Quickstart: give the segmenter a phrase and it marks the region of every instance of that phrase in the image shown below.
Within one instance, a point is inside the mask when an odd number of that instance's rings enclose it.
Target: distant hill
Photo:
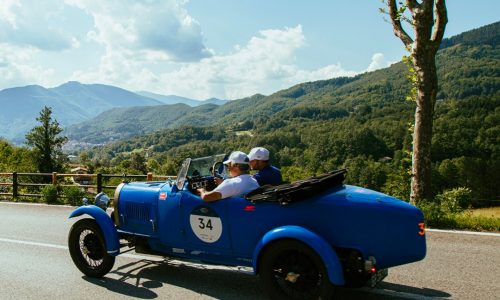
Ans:
[[[24,134],[36,124],[36,118],[44,105],[52,107],[53,115],[64,127],[90,119],[102,112],[116,107],[149,106],[162,104],[160,101],[139,95],[123,89],[107,85],[97,84],[83,84],[76,82],[69,82],[54,88],[46,88],[36,85],[4,89],[0,93],[0,137],[20,142],[24,139]]]
[[[126,139],[135,136],[152,132],[159,129],[168,128],[172,128],[184,124],[199,125],[203,125],[207,123],[207,117],[203,116],[209,116],[218,106],[214,104],[208,104],[197,106],[193,108],[185,104],[173,104],[148,107],[115,108],[105,112],[88,121],[70,126],[64,133],[72,140],[80,142],[101,143]],[[195,118],[191,118],[192,115],[198,116]]]
[[[500,29],[500,21],[479,28],[464,32],[461,34],[448,38],[444,39],[441,44],[441,48],[444,48],[459,44],[466,45],[481,44],[485,44],[489,45],[494,46],[498,45],[500,41],[500,37],[499,33]]]
[[[188,105],[192,107],[198,106],[206,104],[211,104],[222,105],[228,102],[228,100],[223,100],[215,98],[211,98],[206,100],[201,101],[174,95],[162,95],[144,91],[140,91],[142,92],[137,92],[137,94],[160,101],[165,104],[178,104],[180,103]]]
[[[153,132],[160,129],[173,128],[186,125],[197,126],[204,126],[216,123],[226,114],[231,114],[233,105],[231,105],[231,101],[223,101],[227,103],[223,106],[211,103],[211,99],[203,101],[196,101],[205,104],[192,107],[186,104],[175,104],[150,107],[139,107],[117,108],[104,112],[97,116],[87,121],[70,126],[65,130],[65,134],[73,141],[95,144],[100,144],[112,141],[121,140],[136,136]],[[247,103],[247,101],[253,102],[264,97],[260,95],[238,100],[238,103]],[[219,103],[224,100],[214,99],[214,102]],[[235,108],[240,109],[238,104]]]

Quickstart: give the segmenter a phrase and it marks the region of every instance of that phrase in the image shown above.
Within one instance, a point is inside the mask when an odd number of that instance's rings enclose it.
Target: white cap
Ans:
[[[249,159],[247,155],[243,152],[239,151],[233,151],[227,160],[222,163],[224,164],[228,164],[231,162],[235,164],[249,164]]]
[[[248,155],[250,161],[251,160],[257,160],[268,161],[269,159],[269,151],[266,149],[262,147],[256,147],[252,149],[251,150]]]

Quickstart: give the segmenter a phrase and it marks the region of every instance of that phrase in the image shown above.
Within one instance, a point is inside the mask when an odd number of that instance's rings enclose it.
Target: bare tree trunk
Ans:
[[[431,195],[431,173],[432,169],[431,154],[431,147],[434,109],[436,100],[438,82],[436,69],[434,60],[434,56],[422,57],[414,58],[413,62],[415,70],[417,73],[417,93],[413,142],[412,165],[412,177],[410,201],[414,204],[423,199],[430,199]],[[432,62],[427,61],[432,59]]]
[[[438,81],[435,60],[435,56],[444,34],[444,30],[447,22],[447,14],[445,0],[421,0],[419,4],[418,0],[406,0],[405,4],[399,3],[399,8],[395,0],[387,0],[388,7],[395,35],[401,39],[411,56],[416,75],[416,90],[417,88],[415,119],[413,141],[411,194],[410,198],[413,205],[421,200],[430,198],[432,192],[431,185],[431,152],[433,117],[438,85]],[[403,28],[401,21],[407,21],[414,30],[413,37],[408,34]],[[411,18],[403,14],[407,9],[411,13]]]

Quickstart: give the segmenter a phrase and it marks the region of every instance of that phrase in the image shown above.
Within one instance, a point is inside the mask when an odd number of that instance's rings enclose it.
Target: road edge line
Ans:
[[[500,237],[500,233],[488,232],[480,232],[468,231],[454,230],[434,229],[426,229],[426,231],[431,232],[451,233],[456,234],[474,235],[487,236],[491,236]]]

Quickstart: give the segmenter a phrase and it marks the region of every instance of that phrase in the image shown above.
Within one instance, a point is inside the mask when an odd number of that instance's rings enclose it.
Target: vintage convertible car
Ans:
[[[101,194],[96,197],[95,205],[84,205],[71,212],[70,218],[88,214],[89,218],[80,218],[71,228],[68,239],[70,255],[76,266],[85,274],[92,277],[102,277],[112,269],[117,255],[132,248],[137,252],[222,265],[251,267],[261,277],[263,286],[272,298],[323,299],[331,298],[337,286],[359,287],[368,284],[373,285],[386,276],[388,268],[421,260],[426,253],[424,217],[419,209],[405,202],[387,195],[367,189],[343,184],[345,170],[335,171],[290,184],[262,187],[241,198],[229,198],[210,203],[204,202],[195,192],[198,187],[215,188],[214,176],[224,176],[226,172],[222,163],[224,155],[185,160],[175,181],[121,183],[115,191],[112,212],[106,211],[108,196]]]

